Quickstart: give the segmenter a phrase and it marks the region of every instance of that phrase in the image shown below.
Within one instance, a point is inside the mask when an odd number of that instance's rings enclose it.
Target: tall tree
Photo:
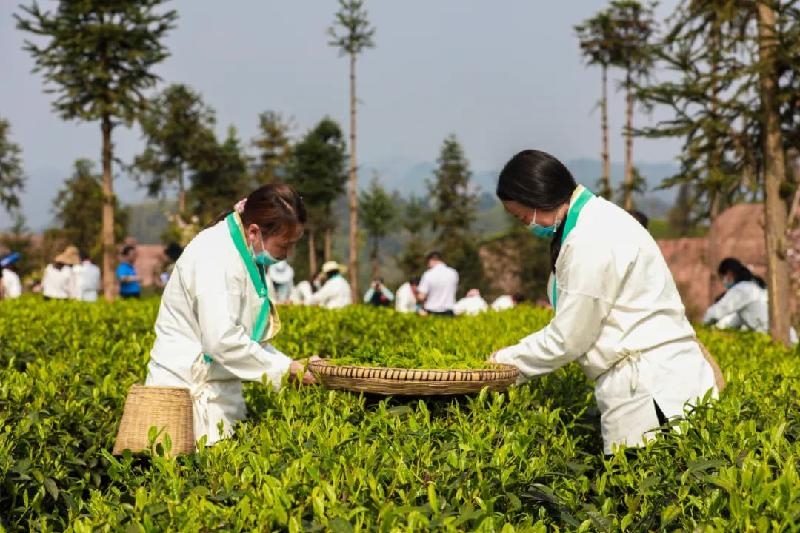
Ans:
[[[10,140],[10,125],[8,121],[0,117],[0,205],[4,206],[6,210],[11,211],[19,207],[19,194],[24,188],[25,178],[22,166],[20,146]]]
[[[144,151],[135,157],[132,165],[137,181],[147,189],[149,196],[159,196],[169,184],[177,186],[178,192],[177,203],[178,215],[182,215],[186,210],[186,173],[201,153],[214,141],[213,129],[215,121],[214,111],[203,103],[201,96],[186,85],[173,83],[148,102],[145,110],[140,119],[141,126],[146,145]]]
[[[252,140],[251,145],[257,152],[253,166],[252,171],[255,180],[258,185],[286,180],[288,175],[288,168],[291,156],[291,139],[290,134],[292,127],[291,121],[275,111],[265,111],[259,115],[259,134]]]
[[[49,91],[58,95],[53,105],[59,116],[68,120],[99,121],[102,137],[103,196],[102,229],[104,293],[107,300],[114,299],[114,198],[112,176],[113,147],[111,130],[120,123],[130,125],[139,115],[144,104],[143,90],[153,86],[158,79],[151,69],[169,55],[161,40],[173,26],[178,14],[175,10],[157,11],[166,0],[128,0],[124,2],[110,2],[105,0],[60,1],[54,11],[43,11],[35,1],[29,6],[22,6],[22,15],[15,14],[18,28],[46,41],[42,46],[26,39],[25,48],[35,59],[35,72],[43,72]]]
[[[223,213],[230,210],[237,200],[247,194],[250,190],[248,179],[246,162],[242,146],[235,127],[230,126],[225,140],[219,145],[216,141],[209,145],[203,145],[204,149],[198,153],[194,162],[196,168],[191,176],[191,188],[188,195],[193,214],[198,217],[201,224],[207,224]]]
[[[288,171],[288,182],[301,194],[308,209],[309,217],[306,232],[309,255],[309,269],[312,274],[316,272],[319,234],[325,235],[325,242],[329,243],[335,223],[333,212],[333,203],[343,192],[347,181],[346,162],[346,146],[343,134],[338,124],[326,116],[293,146]],[[324,247],[330,250],[330,243]]]
[[[430,218],[432,215],[422,200],[413,195],[408,200],[403,211],[402,226],[407,235],[403,251],[397,260],[400,267],[406,277],[419,276],[422,270],[427,245],[423,236],[425,228],[431,224]]]
[[[397,215],[397,210],[394,200],[379,183],[377,177],[373,177],[369,188],[360,194],[360,212],[362,223],[370,241],[370,257],[372,265],[372,279],[376,278],[380,270],[380,242],[391,230]]]
[[[781,103],[778,98],[779,79],[783,73],[778,50],[779,44],[776,34],[776,14],[769,2],[761,1],[756,5],[757,13],[760,99],[762,118],[764,127],[763,144],[765,215],[765,237],[767,254],[770,333],[773,338],[789,345],[789,331],[791,326],[789,298],[790,294],[790,284],[787,248],[787,207],[780,191],[786,180],[785,150],[781,122]]]
[[[61,234],[67,241],[97,258],[102,255],[102,234],[101,215],[104,201],[102,182],[102,175],[94,173],[94,163],[87,159],[80,159],[74,162],[74,173],[64,183],[64,188],[59,191],[53,203],[55,217],[63,231]],[[114,217],[115,215],[114,233],[115,239],[121,239],[125,236],[129,214],[127,209],[121,209],[115,204]]]
[[[644,4],[636,0],[613,0],[608,11],[612,33],[611,42],[613,49],[611,56],[616,66],[624,70],[625,76],[623,84],[626,95],[626,117],[624,133],[625,139],[625,169],[622,204],[625,209],[634,209],[633,197],[635,190],[635,180],[633,160],[633,118],[635,98],[634,83],[647,75],[652,65],[653,59],[652,37],[655,29],[655,23],[653,17],[653,4]]]
[[[350,218],[349,241],[349,276],[353,298],[356,302],[359,294],[358,285],[358,208],[356,132],[356,59],[365,49],[374,47],[373,37],[375,30],[370,24],[367,17],[367,13],[363,6],[363,0],[339,0],[339,10],[335,16],[335,24],[329,28],[328,32],[331,39],[328,44],[339,49],[341,55],[349,56],[350,100],[350,147],[349,208]]]
[[[786,152],[800,142],[800,13],[797,0],[738,2],[731,0],[684,0],[679,6],[670,28],[658,46],[658,59],[662,66],[678,75],[678,79],[642,88],[639,93],[645,98],[671,108],[675,117],[643,132],[652,136],[684,136],[683,167],[689,170],[683,181],[676,179],[672,183],[690,181],[695,192],[694,205],[707,205],[706,218],[712,218],[728,204],[743,200],[764,199],[767,222],[765,230],[770,298],[771,332],[777,340],[786,341],[789,314],[787,270],[785,247],[789,208],[798,186],[792,173],[787,173]]]
[[[428,183],[430,196],[432,203],[432,228],[435,233],[435,244],[443,255],[446,262],[458,270],[460,274],[461,287],[466,289],[484,286],[483,275],[477,249],[476,238],[470,228],[476,219],[477,195],[471,187],[471,172],[463,150],[456,137],[452,134],[444,140],[437,162],[434,181]]]
[[[599,195],[611,200],[613,194],[610,181],[610,162],[608,124],[608,105],[607,86],[608,70],[611,65],[620,61],[613,55],[619,50],[615,43],[611,15],[608,10],[603,10],[574,28],[578,38],[581,51],[588,65],[599,65],[601,69],[601,96],[599,104],[601,113],[601,148],[602,174],[599,185]]]

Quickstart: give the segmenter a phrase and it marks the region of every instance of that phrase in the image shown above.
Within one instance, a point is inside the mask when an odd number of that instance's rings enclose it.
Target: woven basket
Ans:
[[[164,436],[168,434],[171,440],[170,456],[195,452],[195,443],[193,427],[193,411],[192,400],[188,389],[176,387],[164,387],[133,385],[128,394],[114,448],[112,453],[119,456],[126,449],[137,452],[149,449],[149,432],[151,427],[155,427],[160,431],[155,443],[163,442]]]
[[[322,383],[329,388],[386,395],[411,395],[415,396],[438,395],[453,395],[479,392],[483,387],[496,391],[503,390],[516,382],[518,371],[516,367],[503,364],[493,364],[489,369],[466,370],[409,369],[379,367],[343,366],[332,365],[323,360],[309,362],[308,368],[317,378]]]

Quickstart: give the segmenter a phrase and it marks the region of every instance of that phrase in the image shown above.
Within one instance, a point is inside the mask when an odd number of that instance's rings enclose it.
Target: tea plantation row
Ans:
[[[800,442],[800,363],[795,352],[774,345],[764,336],[701,331],[700,337],[718,358],[730,384],[717,404],[699,406],[679,427],[640,450],[603,457],[591,385],[575,365],[502,394],[491,393],[457,399],[413,400],[367,398],[348,393],[290,386],[275,394],[259,383],[246,386],[249,420],[238,427],[235,437],[192,455],[171,459],[155,455],[114,457],[110,454],[128,387],[144,379],[158,301],[87,305],[27,299],[0,302],[0,530],[136,531],[283,530],[380,531],[461,530],[501,531],[794,530],[800,522]],[[407,365],[479,365],[486,355],[547,323],[548,312],[531,308],[453,320],[396,315],[391,312],[362,307],[336,312],[303,308],[282,308],[283,329],[275,345],[296,357],[315,354],[380,363],[411,362]]]

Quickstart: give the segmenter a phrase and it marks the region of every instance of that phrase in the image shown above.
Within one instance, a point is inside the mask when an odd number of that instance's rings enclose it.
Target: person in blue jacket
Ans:
[[[116,276],[119,283],[119,294],[121,298],[138,298],[141,294],[140,278],[137,273],[134,266],[137,254],[135,246],[127,245],[122,250],[121,261],[116,270]]]

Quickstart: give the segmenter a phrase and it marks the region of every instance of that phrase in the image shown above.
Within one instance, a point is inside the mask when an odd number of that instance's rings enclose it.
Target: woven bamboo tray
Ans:
[[[438,395],[453,395],[475,393],[484,388],[495,391],[504,390],[516,382],[518,371],[516,367],[504,364],[492,364],[491,368],[471,370],[412,369],[378,367],[367,367],[344,365],[332,365],[323,359],[309,362],[308,368],[320,382],[329,388],[385,395],[410,395],[415,396]]]

